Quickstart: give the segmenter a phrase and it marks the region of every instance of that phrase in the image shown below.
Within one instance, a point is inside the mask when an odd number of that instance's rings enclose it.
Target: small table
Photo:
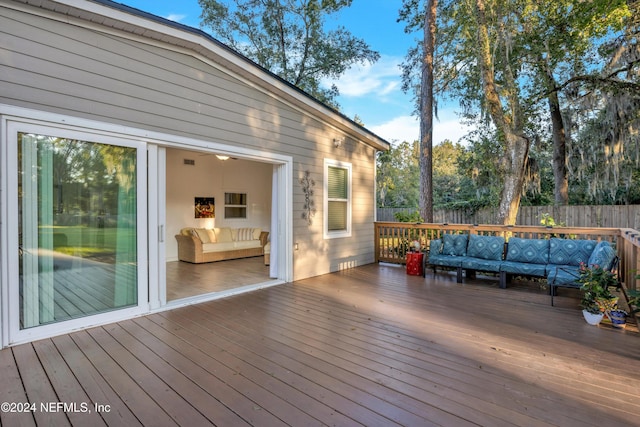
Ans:
[[[411,275],[423,276],[423,260],[424,254],[421,252],[407,252],[406,257],[406,274]]]

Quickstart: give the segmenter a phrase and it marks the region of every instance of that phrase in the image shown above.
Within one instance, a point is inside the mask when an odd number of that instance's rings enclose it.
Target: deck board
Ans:
[[[16,362],[27,396],[28,402],[34,404],[33,415],[37,425],[49,425],[66,426],[71,425],[66,413],[62,411],[50,410],[48,406],[46,410],[43,410],[41,405],[47,405],[51,402],[58,402],[57,396],[52,384],[49,381],[46,373],[32,345],[29,344],[16,347],[13,350]]]
[[[426,278],[406,275],[402,267],[374,264],[201,304],[184,307],[19,346],[0,351],[0,396],[4,401],[55,402],[89,402],[109,405],[110,412],[0,414],[1,425],[75,425],[296,426],[305,425],[370,426],[413,425],[557,426],[636,425],[640,415],[640,335],[635,324],[624,330],[586,325],[577,307],[577,293],[561,290],[556,307],[551,307],[548,292],[534,284],[499,289],[496,278],[482,276],[459,285],[451,274],[428,272]]]
[[[138,419],[131,411],[124,400],[113,390],[107,381],[101,374],[69,335],[63,335],[52,339],[57,349],[64,359],[67,365],[86,393],[88,398],[88,402],[95,403],[102,405],[109,405],[109,411],[100,411],[99,415],[102,417],[107,425],[124,425],[133,427],[142,425]],[[75,334],[76,338],[81,342],[79,334]]]

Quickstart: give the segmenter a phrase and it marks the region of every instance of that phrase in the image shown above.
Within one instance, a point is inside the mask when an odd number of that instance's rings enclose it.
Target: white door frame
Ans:
[[[280,255],[277,259],[277,277],[254,285],[242,287],[243,292],[283,283],[290,282],[293,277],[292,237],[293,229],[292,223],[293,159],[289,156],[282,156],[238,147],[218,145],[214,148],[206,147],[194,148],[194,144],[169,143],[165,140],[161,146],[156,146],[151,142],[148,147],[149,159],[149,252],[150,306],[152,312],[161,311],[171,308],[202,302],[237,294],[237,290],[232,289],[214,294],[206,294],[168,302],[166,296],[167,287],[166,278],[166,253],[165,249],[166,237],[166,148],[185,149],[196,151],[200,153],[225,154],[236,158],[272,164],[277,167],[277,190],[280,196],[276,198],[278,204],[277,209],[279,222],[277,235],[272,234],[271,239],[272,249],[276,243]]]
[[[2,116],[0,121],[2,129],[1,141],[2,173],[2,228],[0,232],[2,236],[2,343],[3,347],[56,335],[88,327],[133,317],[149,311],[148,296],[148,283],[146,214],[147,202],[145,197],[147,185],[146,174],[146,144],[141,141],[129,139],[121,136],[46,120],[47,113],[25,119],[23,118]],[[136,238],[137,252],[137,303],[133,306],[112,311],[23,329],[20,326],[19,263],[19,219],[17,213],[18,191],[18,159],[17,138],[18,132],[32,133],[137,148],[137,234]]]
[[[149,294],[150,310],[156,310],[166,305],[166,263],[165,259],[166,215],[166,148],[151,144],[148,147],[148,194],[149,216],[148,220],[149,230]]]

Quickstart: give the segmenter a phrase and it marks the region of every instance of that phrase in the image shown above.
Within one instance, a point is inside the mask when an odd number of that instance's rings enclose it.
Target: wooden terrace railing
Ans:
[[[617,254],[620,259],[620,275],[625,289],[640,289],[639,280],[635,278],[640,271],[640,232],[633,229],[621,228],[546,227],[540,226],[506,226],[498,225],[411,223],[389,222],[375,222],[375,261],[401,264],[405,263],[405,256],[411,242],[415,240],[420,242],[423,250],[429,251],[429,244],[431,240],[440,238],[444,233],[462,233],[503,236],[508,241],[509,237],[534,238],[547,238],[552,237],[599,240],[607,240],[616,248]]]

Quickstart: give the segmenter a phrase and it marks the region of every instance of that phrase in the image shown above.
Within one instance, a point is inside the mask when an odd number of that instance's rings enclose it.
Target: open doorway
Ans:
[[[212,294],[227,293],[273,280],[269,259],[272,240],[273,164],[239,157],[221,156],[207,152],[166,148],[166,236],[165,245],[166,273],[166,303]],[[202,247],[181,246],[175,235],[194,234],[203,243]],[[203,257],[198,251],[206,252]]]

